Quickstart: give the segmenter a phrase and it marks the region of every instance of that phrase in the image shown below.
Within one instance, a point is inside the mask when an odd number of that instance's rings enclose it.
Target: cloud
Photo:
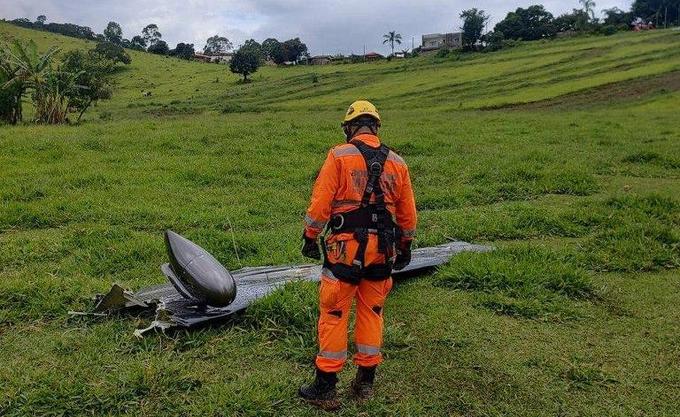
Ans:
[[[474,7],[487,11],[492,17],[489,28],[516,7],[525,7],[538,1],[507,1],[493,0],[485,1],[427,0],[414,1],[410,0],[343,0],[125,0],[109,1],[87,0],[0,0],[0,14],[5,18],[26,17],[32,19],[44,13],[49,21],[74,23],[87,26],[100,33],[111,20],[120,23],[127,38],[140,33],[142,28],[150,23],[156,23],[171,47],[180,42],[194,43],[197,48],[202,48],[207,38],[215,34],[225,35],[237,45],[252,37],[259,41],[272,36],[282,40],[298,36],[306,42],[312,53],[362,53],[365,45],[367,50],[385,52],[388,48],[381,43],[382,34],[394,29],[403,35],[405,48],[410,48],[412,42],[418,47],[422,34],[457,30],[462,25],[458,17],[461,10]],[[555,16],[580,6],[577,0],[565,1],[550,0],[542,2]],[[603,0],[597,2],[598,10],[617,6],[623,9],[630,8],[630,0]]]

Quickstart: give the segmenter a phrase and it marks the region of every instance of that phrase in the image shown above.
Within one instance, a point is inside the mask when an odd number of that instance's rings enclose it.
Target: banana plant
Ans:
[[[39,53],[37,46],[33,40],[26,43],[15,40],[11,45],[3,45],[0,49],[0,65],[5,81],[0,87],[4,91],[12,91],[16,94],[14,116],[14,122],[21,120],[22,116],[22,98],[29,94],[40,95],[40,90],[45,86],[46,76],[56,55],[61,49],[54,47],[43,53]]]

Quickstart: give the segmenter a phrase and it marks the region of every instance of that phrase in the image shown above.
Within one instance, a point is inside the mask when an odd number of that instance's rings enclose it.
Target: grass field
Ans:
[[[377,396],[359,405],[344,395],[354,367],[341,375],[342,416],[677,416],[680,409],[680,145],[680,31],[660,31],[531,43],[507,51],[445,59],[430,57],[363,65],[261,69],[250,84],[242,84],[222,66],[187,62],[132,52],[133,65],[120,71],[115,98],[97,105],[79,126],[0,126],[0,363],[0,416],[73,415],[309,416],[325,414],[301,403],[295,395],[300,382],[310,377],[315,345],[316,285],[295,284],[255,305],[242,319],[221,327],[134,339],[132,332],[149,318],[68,319],[67,311],[90,309],[92,295],[117,282],[131,289],[165,281],[157,266],[165,260],[162,231],[172,227],[209,250],[229,268],[301,262],[299,235],[312,181],[329,147],[342,141],[338,123],[348,103],[358,97],[374,100],[385,116],[383,139],[403,155],[411,167],[420,215],[418,246],[437,244],[452,238],[494,244],[495,253],[459,256],[433,275],[398,283],[386,305],[385,365],[379,370]],[[33,38],[41,47],[92,48],[86,42],[0,24],[0,37]]]

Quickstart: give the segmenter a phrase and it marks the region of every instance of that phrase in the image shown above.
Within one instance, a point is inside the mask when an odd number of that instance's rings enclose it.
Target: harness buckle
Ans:
[[[371,175],[377,176],[381,175],[383,168],[381,164],[381,163],[376,161],[376,162],[371,163],[370,167],[370,171]]]
[[[345,222],[345,217],[341,214],[335,214],[331,220],[331,222],[330,226],[332,230],[337,231],[341,229],[344,226]]]

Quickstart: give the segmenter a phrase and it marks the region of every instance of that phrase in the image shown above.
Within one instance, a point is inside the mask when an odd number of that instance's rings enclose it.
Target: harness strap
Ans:
[[[326,260],[325,264],[339,279],[352,283],[357,283],[363,278],[370,280],[381,280],[390,276],[392,269],[392,265],[389,247],[394,245],[399,236],[399,230],[388,211],[385,202],[385,196],[380,181],[390,150],[387,146],[382,145],[378,148],[373,148],[358,140],[349,142],[357,148],[363,157],[366,164],[368,177],[360,208],[350,213],[360,217],[362,213],[369,218],[363,222],[356,220],[356,216],[348,215],[355,218],[350,223],[360,223],[361,226],[353,228],[354,237],[359,244],[356,254],[351,266],[342,264],[331,264]],[[370,232],[378,235],[378,252],[384,255],[386,260],[385,264],[365,266],[365,258]],[[341,230],[348,231],[350,224],[344,227],[344,217],[341,224],[334,227],[329,223],[330,230],[337,231]],[[370,203],[373,196],[375,196],[374,202]]]
[[[390,151],[387,146],[381,145],[377,150],[360,141],[352,141],[351,143],[359,150],[363,157],[367,166],[368,178],[367,183],[362,200],[362,207],[365,208],[369,206],[372,195],[375,195],[375,212],[372,221],[376,224],[378,232],[378,251],[387,257],[388,254],[389,238],[386,234],[386,226],[388,221],[388,215],[384,199],[385,195],[380,184],[380,178],[384,170],[384,166]],[[392,216],[389,216],[390,221]]]

